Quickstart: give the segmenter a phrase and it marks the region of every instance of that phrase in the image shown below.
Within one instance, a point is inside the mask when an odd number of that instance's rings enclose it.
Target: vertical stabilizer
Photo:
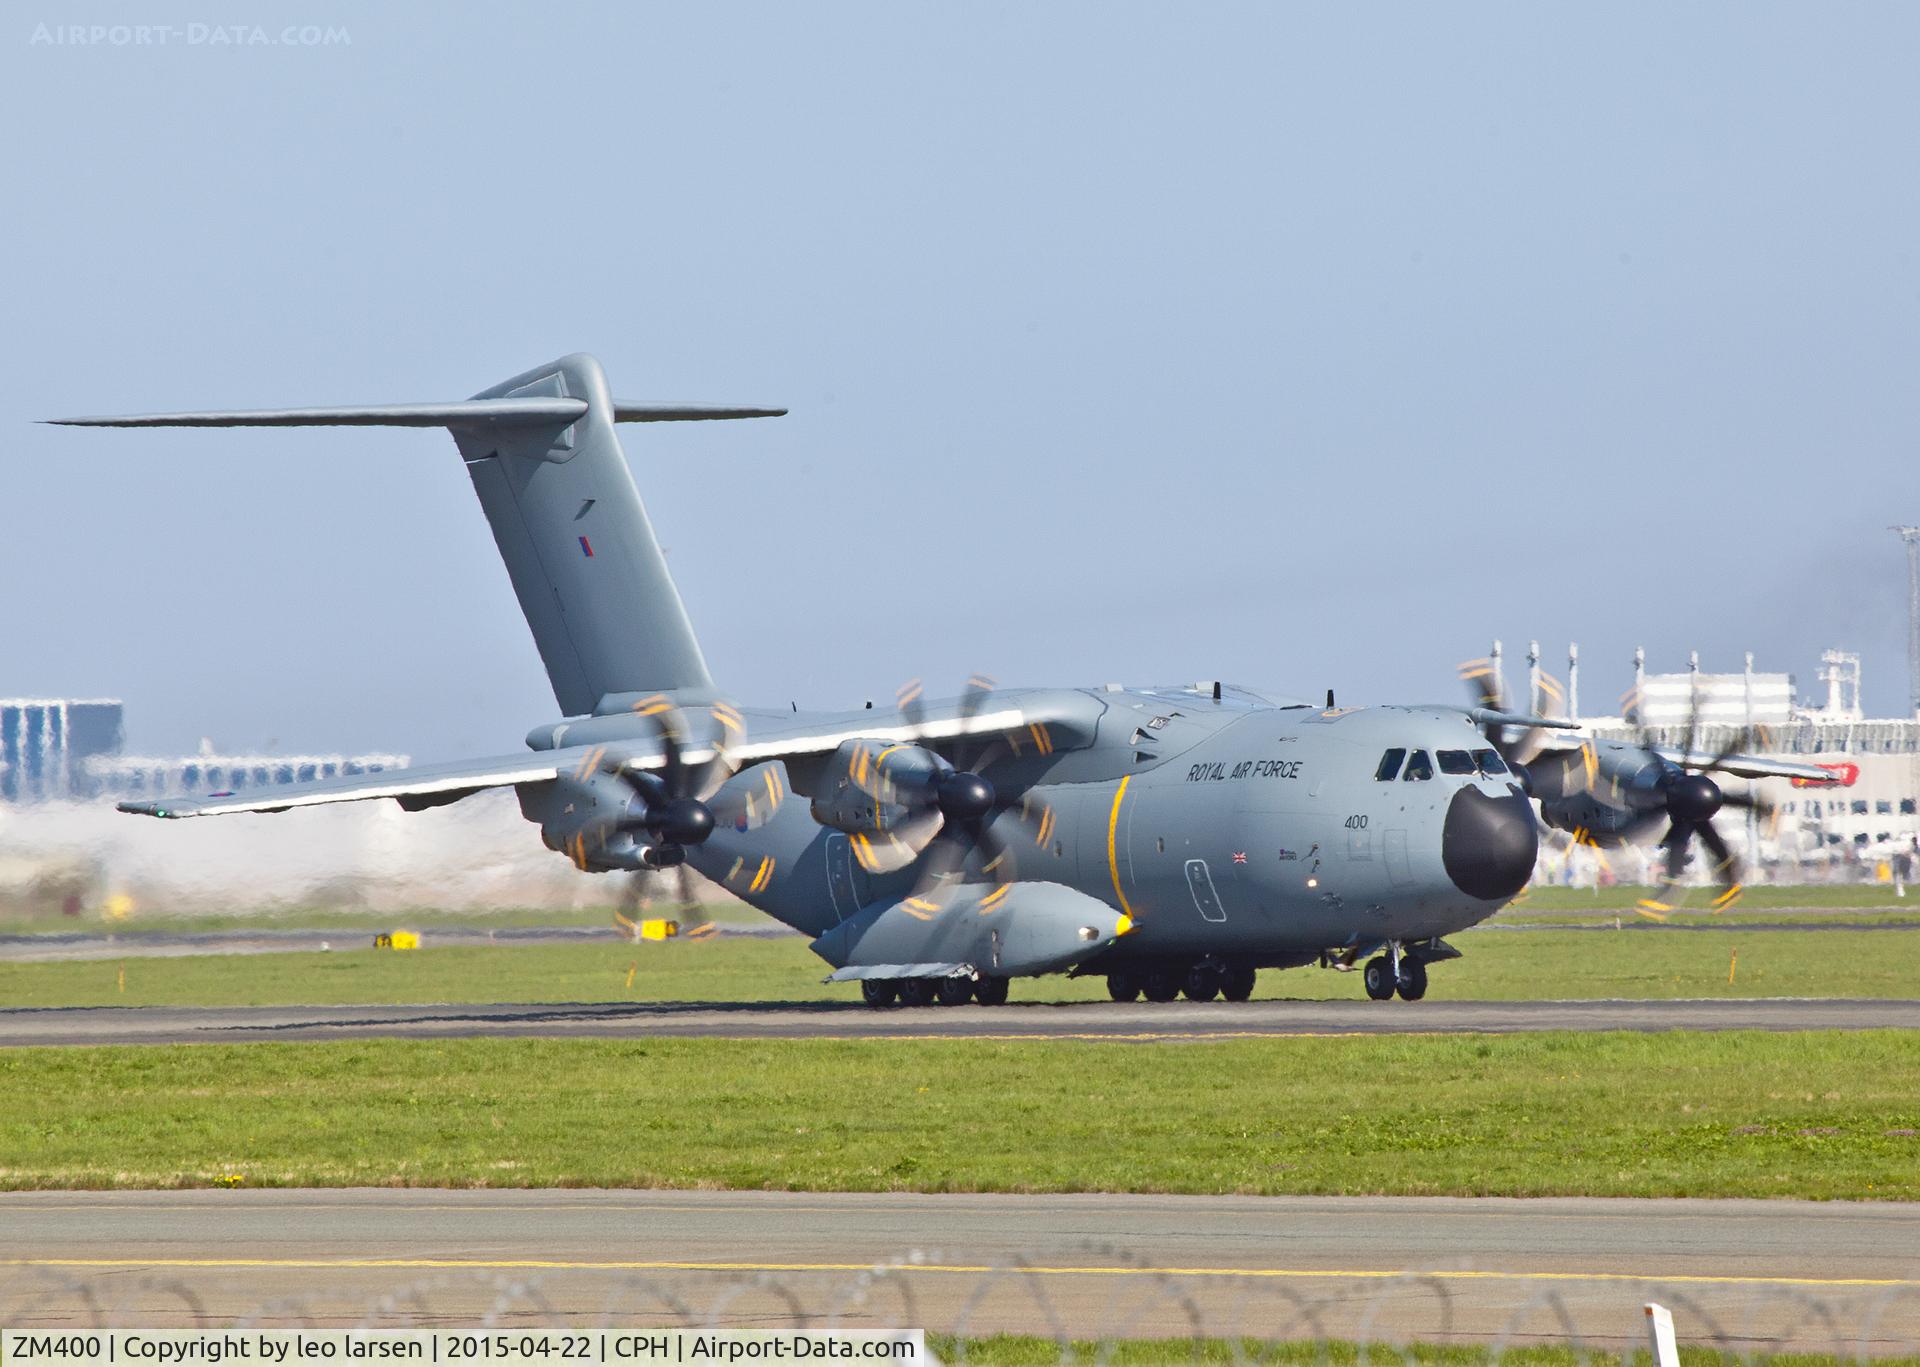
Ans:
[[[567,715],[589,714],[607,693],[711,689],[710,675],[615,434],[616,408],[598,361],[578,353],[527,372],[474,396],[478,399],[571,399],[585,401],[586,413],[563,426],[522,422],[451,427],[561,707]]]
[[[710,677],[614,432],[614,423],[779,417],[783,408],[731,405],[615,402],[596,358],[578,353],[531,370],[465,401],[159,413],[55,419],[57,425],[104,427],[444,426],[454,434],[562,709],[569,715],[589,714],[607,694],[711,690]]]

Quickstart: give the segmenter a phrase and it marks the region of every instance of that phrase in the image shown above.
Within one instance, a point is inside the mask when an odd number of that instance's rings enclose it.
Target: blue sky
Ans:
[[[349,40],[308,46],[190,40],[231,16],[163,1],[135,12],[27,7],[0,40],[9,202],[0,420],[11,435],[0,541],[0,692],[125,696],[134,744],[403,749],[422,759],[509,750],[555,707],[451,441],[427,431],[82,432],[29,425],[65,413],[459,397],[568,350],[597,352],[623,397],[788,403],[778,422],[626,429],[628,454],[718,678],[742,700],[852,704],[922,674],[937,693],[981,669],[1013,684],[1231,678],[1351,701],[1454,700],[1453,666],[1494,637],[1582,642],[1589,706],[1625,688],[1634,644],[1658,667],[1737,667],[1743,649],[1810,689],[1823,646],[1862,651],[1872,711],[1905,701],[1903,558],[1887,523],[1919,520],[1920,117],[1911,76],[1920,12],[1907,5],[1372,5],[276,6],[259,29],[324,24]],[[178,25],[169,43],[34,41],[42,23]]]

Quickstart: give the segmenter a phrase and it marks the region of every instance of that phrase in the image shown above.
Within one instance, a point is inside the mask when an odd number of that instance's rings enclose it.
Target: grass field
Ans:
[[[611,904],[569,908],[543,907],[507,907],[472,909],[414,908],[401,911],[381,911],[332,906],[294,907],[188,915],[173,913],[142,913],[116,919],[97,914],[74,917],[53,915],[19,916],[0,914],[0,934],[30,936],[178,934],[294,930],[337,931],[368,935],[397,928],[485,930],[544,926],[613,926],[615,908]],[[767,918],[746,904],[729,900],[703,905],[704,915],[724,923],[767,923]],[[683,905],[661,900],[636,913],[644,916],[685,917]]]
[[[821,982],[827,970],[798,937],[633,944],[618,940],[566,945],[433,946],[429,931],[427,948],[409,953],[360,948],[315,952],[0,963],[0,1006],[157,1005],[249,1005],[420,1002],[782,1001],[857,1000],[854,988]],[[1647,998],[1789,996],[1904,998],[1920,995],[1920,931],[1758,931],[1718,934],[1655,927],[1629,930],[1480,930],[1453,937],[1465,957],[1433,968],[1433,999]],[[1257,997],[1364,998],[1360,976],[1308,968],[1260,974]],[[1015,1002],[1104,1000],[1104,980],[1052,977],[1015,983]]]
[[[1853,919],[1878,923],[1920,924],[1920,886],[1901,898],[1890,884],[1755,886],[1746,887],[1733,907],[1718,913],[1711,908],[1718,887],[1688,887],[1660,892],[1652,888],[1628,885],[1601,888],[1570,888],[1548,885],[1532,886],[1492,918],[1494,923],[1579,924],[1650,918],[1637,909],[1648,899],[1672,908],[1661,917],[1671,924],[1732,925],[1805,921],[1810,924]]]
[[[1746,911],[1788,908],[1905,910],[1920,913],[1920,886],[1909,890],[1907,897],[1897,897],[1894,885],[1877,883],[1841,884],[1747,885],[1742,892],[1738,908]],[[1601,888],[1571,888],[1538,883],[1524,891],[1514,911],[1534,909],[1615,911],[1629,909],[1652,891],[1649,887],[1624,884]],[[1711,885],[1680,889],[1676,899],[1704,911],[1720,889]]]
[[[431,908],[379,912],[338,906],[280,907],[267,911],[210,913],[205,915],[141,914],[113,921],[94,914],[78,918],[44,915],[30,918],[0,914],[0,934],[181,933],[289,928],[367,932],[404,927],[417,929],[611,925],[614,907],[608,904],[573,908],[500,908],[453,911]],[[1713,918],[1709,907],[1717,887],[1683,889],[1677,898],[1679,919],[1696,917],[1734,923],[1744,919],[1778,920],[1780,911],[1876,911],[1920,922],[1920,887],[1907,898],[1897,898],[1891,884],[1748,886],[1735,909]],[[1599,888],[1567,888],[1543,884],[1527,890],[1517,902],[1497,915],[1500,920],[1581,922],[1591,918],[1629,914],[1652,889],[1628,885]],[[724,923],[765,923],[766,917],[741,903],[721,899],[704,907],[707,915]],[[675,916],[673,903],[661,900],[644,914]]]
[[[15,1188],[169,1187],[199,1185],[643,1186],[844,1190],[1711,1196],[1913,1199],[1920,1196],[1920,1052],[1905,1032],[1686,1035],[1600,1034],[1298,1038],[1141,1046],[1072,1041],[483,1040],[22,1049],[0,1053],[0,1186]]]

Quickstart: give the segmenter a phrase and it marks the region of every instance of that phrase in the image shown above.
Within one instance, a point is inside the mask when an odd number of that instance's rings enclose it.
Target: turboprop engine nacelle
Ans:
[[[1654,813],[1668,807],[1668,792],[1687,772],[1635,745],[1589,741],[1583,747],[1540,757],[1526,767],[1528,786],[1540,804],[1540,820],[1557,830],[1581,833],[1602,844],[1622,839]]]
[[[695,800],[669,797],[658,775],[598,770],[580,774],[563,774],[547,782],[519,785],[517,792],[524,817],[538,825],[547,848],[566,853],[585,871],[656,869],[683,863],[686,845],[699,843],[711,832],[713,820],[705,805]]]

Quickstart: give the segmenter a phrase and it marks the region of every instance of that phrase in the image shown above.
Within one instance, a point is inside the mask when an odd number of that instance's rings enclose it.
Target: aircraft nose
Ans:
[[[1469,786],[1459,789],[1449,805],[1443,828],[1442,857],[1446,872],[1455,885],[1470,896],[1489,901],[1503,901],[1517,894],[1530,878],[1537,854],[1538,835],[1530,801],[1511,785],[1507,795],[1495,797]]]

